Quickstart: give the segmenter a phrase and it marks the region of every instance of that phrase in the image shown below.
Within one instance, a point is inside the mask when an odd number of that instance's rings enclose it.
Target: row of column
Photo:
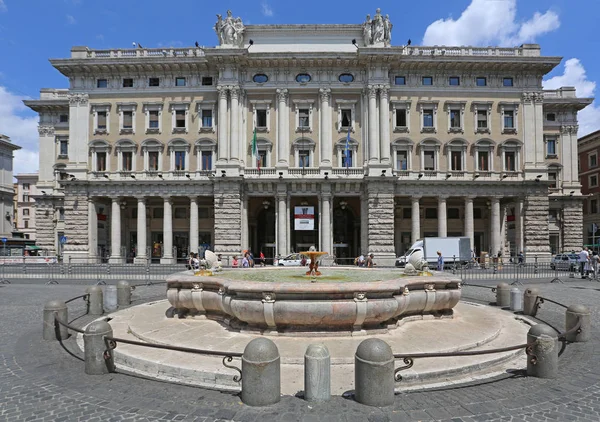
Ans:
[[[240,109],[240,101],[242,94],[241,89],[237,86],[218,86],[218,124],[218,160],[221,162],[227,161],[238,162],[242,159],[240,155],[240,130],[239,132],[241,118]]]
[[[368,100],[368,141],[369,163],[382,163],[389,164],[390,160],[390,150],[389,146],[390,132],[389,109],[389,87],[384,85],[370,85],[367,90]],[[379,107],[377,107],[377,101],[379,97]]]

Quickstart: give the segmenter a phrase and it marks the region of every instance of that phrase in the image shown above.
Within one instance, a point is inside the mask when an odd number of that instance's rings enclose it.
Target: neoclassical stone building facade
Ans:
[[[57,250],[59,237],[66,236],[63,254],[92,259],[103,254],[113,261],[154,259],[166,262],[208,246],[228,257],[248,248],[274,257],[314,245],[343,259],[372,251],[381,264],[389,264],[415,240],[424,236],[469,236],[475,251],[518,253],[548,257],[551,252],[579,247],[582,242],[582,199],[577,172],[577,112],[592,101],[576,98],[573,87],[544,92],[541,78],[559,64],[562,58],[542,56],[539,45],[527,44],[517,48],[391,46],[391,22],[377,11],[372,20],[356,25],[246,25],[229,13],[216,24],[219,45],[213,47],[97,50],[74,46],[68,59],[51,59],[52,65],[69,79],[69,90],[42,89],[40,99],[24,102],[40,114],[40,172],[38,189],[47,193],[36,197],[37,240],[39,245]],[[298,230],[299,217],[314,224]]]

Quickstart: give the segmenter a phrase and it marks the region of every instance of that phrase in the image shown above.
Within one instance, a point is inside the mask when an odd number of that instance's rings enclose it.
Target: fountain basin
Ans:
[[[334,278],[338,275],[343,279],[361,280],[363,274],[365,279],[382,278],[376,281],[351,281],[343,282],[321,281],[311,283],[310,278],[288,281],[253,281],[236,279],[245,277],[257,279],[261,272],[265,279],[276,279],[279,273],[284,280],[286,274],[280,269],[263,269],[225,270],[217,276],[195,276],[190,272],[174,274],[167,279],[167,299],[179,316],[204,317],[220,321],[239,331],[253,331],[302,332],[384,330],[395,328],[407,316],[422,315],[449,316],[461,297],[460,279],[437,274],[431,277],[403,277],[398,273],[396,277],[388,270],[350,268],[327,268],[326,274]]]

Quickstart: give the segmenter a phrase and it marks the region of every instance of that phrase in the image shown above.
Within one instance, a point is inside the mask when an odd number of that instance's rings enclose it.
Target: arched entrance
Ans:
[[[341,199],[335,203],[333,214],[333,243],[334,253],[336,257],[336,262],[341,265],[348,265],[352,264],[355,257],[359,255],[360,233],[360,220],[356,215],[348,201]]]
[[[275,254],[276,238],[276,216],[273,198],[257,198],[250,201],[249,219],[250,233],[249,245],[255,257],[262,251],[264,254],[268,264],[272,263]]]

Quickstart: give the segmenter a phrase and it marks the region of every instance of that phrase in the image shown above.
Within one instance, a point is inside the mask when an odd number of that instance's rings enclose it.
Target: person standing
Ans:
[[[586,247],[585,248],[584,246],[579,254],[579,258],[580,272],[581,278],[585,278],[585,269],[586,265],[588,262],[589,258],[589,254]]]
[[[600,260],[600,257],[596,251],[593,251],[590,259],[591,269],[593,276],[594,279],[597,279],[598,275],[598,268]]]
[[[437,270],[439,271],[443,271],[444,269],[444,260],[441,251],[438,250],[437,253],[438,257],[437,258]]]
[[[373,261],[374,257],[374,254],[372,253],[367,257],[366,261],[366,265],[364,265],[368,268],[373,268],[374,264],[375,265]]]

